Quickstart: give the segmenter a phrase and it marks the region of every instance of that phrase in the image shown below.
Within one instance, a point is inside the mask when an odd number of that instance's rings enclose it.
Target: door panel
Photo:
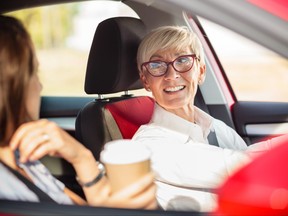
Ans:
[[[40,118],[45,118],[52,121],[57,123],[58,125],[72,136],[75,137],[75,121],[78,113],[81,108],[87,103],[94,99],[90,97],[45,97],[47,96],[41,98],[41,103]],[[64,160],[60,158],[54,157],[46,156],[41,159],[42,163],[47,167],[54,176],[62,182],[69,188],[84,198],[84,194],[81,188],[78,184],[75,178],[75,172],[73,167],[69,163]]]
[[[75,121],[78,113],[81,108],[87,103],[92,100],[94,99],[90,97],[53,97],[45,96],[41,98],[41,103],[40,118],[45,118],[55,122],[61,127],[73,136],[75,136]]]
[[[288,103],[280,102],[249,102],[239,101],[241,102],[236,102],[232,109],[232,115],[235,123],[235,127],[238,133],[246,140],[248,145],[256,142],[268,136],[275,136],[283,134],[288,133]]]

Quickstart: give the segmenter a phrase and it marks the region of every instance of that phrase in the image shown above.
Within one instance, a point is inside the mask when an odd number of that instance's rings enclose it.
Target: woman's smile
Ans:
[[[186,86],[182,85],[177,85],[179,86],[173,86],[164,88],[164,92],[168,93],[172,93],[176,92],[181,91],[184,89],[185,89]]]

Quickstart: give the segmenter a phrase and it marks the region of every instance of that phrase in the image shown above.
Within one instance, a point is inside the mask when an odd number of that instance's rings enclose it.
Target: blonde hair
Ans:
[[[152,31],[146,35],[140,44],[138,49],[137,56],[137,64],[139,72],[141,72],[141,65],[145,62],[149,61],[152,55],[156,53],[157,51],[162,50],[174,49],[178,51],[178,50],[182,50],[188,47],[190,47],[193,53],[200,59],[200,63],[204,65],[204,53],[202,45],[199,39],[196,34],[192,32],[185,26],[163,26],[158,28],[157,28]]]
[[[27,93],[27,87],[32,76],[37,72],[38,64],[36,57],[35,52],[30,36],[20,21],[12,17],[0,15],[0,143],[7,143],[15,131],[21,124],[30,120],[26,105]]]

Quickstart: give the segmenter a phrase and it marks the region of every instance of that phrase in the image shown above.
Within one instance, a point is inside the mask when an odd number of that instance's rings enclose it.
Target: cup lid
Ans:
[[[100,161],[104,163],[117,164],[123,164],[139,162],[145,160],[149,159],[151,154],[149,150],[149,149],[139,142],[127,139],[124,139],[120,140],[116,140],[109,142],[105,144],[104,148],[100,154]]]

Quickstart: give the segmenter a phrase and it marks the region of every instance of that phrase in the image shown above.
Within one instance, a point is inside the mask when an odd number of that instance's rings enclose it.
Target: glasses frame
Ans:
[[[184,73],[189,71],[193,67],[195,60],[195,59],[199,61],[201,60],[195,55],[197,54],[190,54],[188,55],[183,55],[179,56],[172,61],[169,62],[157,60],[145,62],[141,64],[141,68],[145,67],[149,74],[154,77],[159,77],[164,76],[167,72],[170,64],[171,64],[174,70],[180,73]],[[193,61],[191,67],[188,69],[184,71],[181,71],[177,70],[174,66],[174,62],[178,59],[183,57],[192,57]],[[161,62],[165,63],[167,67],[165,72],[163,74],[159,75],[158,76],[151,73],[147,67],[148,64],[154,62]]]

